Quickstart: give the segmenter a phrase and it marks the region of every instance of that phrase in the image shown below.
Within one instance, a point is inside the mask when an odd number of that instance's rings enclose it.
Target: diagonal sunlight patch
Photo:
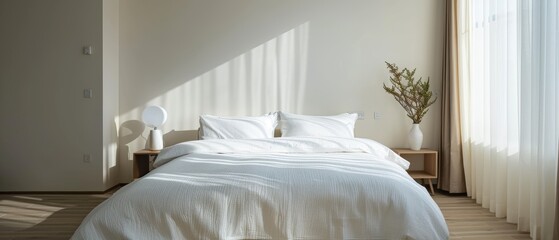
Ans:
[[[280,110],[296,112],[301,109],[307,73],[307,59],[309,23],[306,22],[206,72],[192,79],[185,79],[185,83],[167,92],[120,115],[124,119],[140,119],[140,113],[147,105],[160,105],[166,109],[169,114],[168,122],[162,127],[164,131],[165,126],[175,129],[198,129],[198,116],[202,114],[212,114],[225,116],[258,115],[272,111]]]
[[[62,228],[71,230],[77,228],[77,224],[96,206],[109,197],[107,194],[77,195],[40,194],[22,195],[0,195],[0,239],[6,236],[19,239],[24,238],[37,238],[41,239],[45,238],[47,234],[57,233],[60,238],[69,238],[68,234],[72,232],[64,232]],[[44,235],[37,236],[37,231]],[[53,228],[53,224],[58,225]]]
[[[64,207],[60,207],[27,202],[30,200],[34,201],[38,201],[34,199],[25,198],[23,199],[27,201],[4,200],[0,200],[0,226],[5,227],[21,229],[24,229],[32,227],[39,223],[40,223],[53,214],[65,208]]]

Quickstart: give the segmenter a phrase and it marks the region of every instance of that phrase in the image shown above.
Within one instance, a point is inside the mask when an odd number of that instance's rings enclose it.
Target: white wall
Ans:
[[[116,152],[118,113],[118,2],[107,1],[105,7],[102,0],[57,0],[41,1],[19,0],[1,0],[0,5],[0,97],[0,124],[3,128],[0,138],[0,191],[103,191],[119,182]],[[93,45],[93,55],[82,55],[82,46]],[[87,88],[93,90],[93,99],[83,98],[83,90]],[[87,153],[91,155],[90,162],[84,162],[82,156]]]
[[[131,180],[131,161],[133,152],[144,147],[148,131],[139,121],[144,107],[155,103],[168,109],[169,119],[162,129],[170,137],[198,128],[198,114],[234,115],[257,115],[272,111],[281,110],[305,114],[334,114],[351,111],[365,111],[366,119],[357,122],[356,136],[375,139],[391,147],[406,146],[406,139],[411,123],[395,100],[382,89],[382,82],[388,82],[388,74],[383,61],[395,62],[404,67],[416,67],[418,76],[431,77],[433,89],[439,93],[441,85],[444,1],[432,0],[327,1],[323,0],[294,1],[262,1],[258,0],[226,1],[180,1],[120,0],[120,98],[119,155],[121,166],[121,181]],[[422,123],[425,147],[438,148],[440,105],[437,101]],[[383,114],[382,119],[376,120],[372,118],[374,110]]]
[[[102,16],[103,18],[103,87],[103,125],[102,129],[103,133],[103,176],[105,189],[111,188],[120,182],[119,172],[120,173],[117,157],[118,138],[117,127],[120,123],[119,118],[119,29],[119,2],[114,0],[102,0],[103,10]]]
[[[198,115],[205,113],[221,115],[256,115],[278,110],[307,114],[334,114],[350,111],[364,111],[367,119],[358,121],[355,135],[374,139],[393,147],[406,145],[406,135],[411,123],[401,108],[381,87],[388,77],[383,61],[396,62],[402,66],[417,67],[419,76],[430,76],[435,92],[440,90],[444,2],[436,0],[332,1],[319,0],[297,1],[177,1],[122,0],[118,1],[54,0],[49,1],[1,0],[0,5],[0,125],[4,127],[0,139],[0,191],[102,191],[121,181],[126,182],[131,179],[132,152],[144,147],[148,131],[139,120],[145,106],[158,103],[169,111],[169,119],[162,129],[166,134],[165,139],[174,141],[187,130],[198,129]],[[426,147],[438,148],[440,104],[436,103],[422,124]],[[83,45],[94,45],[94,55],[86,56],[81,53]],[[93,99],[82,98],[84,88],[93,88]],[[90,153],[93,157],[88,164],[82,161],[83,153]],[[380,120],[372,120],[374,110],[384,115]]]
[[[100,53],[102,41],[101,1],[77,0],[37,1],[2,0],[0,4],[0,31],[2,35],[0,39],[0,125],[2,129],[0,136],[0,191],[67,191],[100,190],[104,189],[102,180],[101,129],[102,98],[100,97],[102,72],[102,54],[87,56],[82,54],[82,46],[93,45],[95,50]],[[84,88],[92,88],[94,97],[90,99],[82,98]],[[90,163],[83,163],[82,153],[90,153],[92,157]]]

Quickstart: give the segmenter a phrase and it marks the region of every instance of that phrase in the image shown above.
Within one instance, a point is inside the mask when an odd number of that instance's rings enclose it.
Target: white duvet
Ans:
[[[287,138],[240,140],[207,140],[182,143],[163,150],[154,164],[157,168],[142,178],[122,188],[88,215],[74,234],[73,239],[448,239],[448,229],[440,210],[425,189],[414,181],[405,171],[409,163],[384,146],[371,139],[323,138]]]

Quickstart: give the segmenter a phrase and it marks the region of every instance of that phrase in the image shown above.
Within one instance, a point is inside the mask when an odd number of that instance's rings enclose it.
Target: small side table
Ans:
[[[413,155],[423,155],[424,165],[424,170],[408,170],[409,175],[414,179],[428,180],[428,182],[432,195],[434,195],[434,190],[432,182],[432,179],[438,179],[438,151],[429,149],[414,150],[403,148],[397,148],[392,150],[405,159],[407,155],[408,156]]]
[[[160,150],[153,150],[143,149],[138,151],[133,154],[133,178],[139,178],[143,176],[149,172],[150,170],[150,157],[156,157],[160,152]]]

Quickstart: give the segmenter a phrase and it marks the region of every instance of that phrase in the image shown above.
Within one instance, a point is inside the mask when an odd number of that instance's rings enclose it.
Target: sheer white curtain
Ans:
[[[507,221],[517,223],[520,231],[531,231],[532,238],[541,239],[552,239],[554,218],[559,134],[559,43],[558,6],[556,0],[461,0],[458,5],[459,57],[461,84],[460,92],[463,150],[467,190],[468,194],[484,207],[488,208],[499,217],[507,217]]]

